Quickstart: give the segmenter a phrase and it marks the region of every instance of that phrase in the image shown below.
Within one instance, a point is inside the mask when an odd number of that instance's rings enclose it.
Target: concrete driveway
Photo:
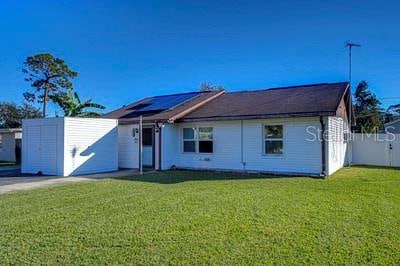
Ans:
[[[88,181],[93,181],[101,179],[112,178],[118,178],[130,176],[139,174],[137,170],[122,170],[113,172],[94,174],[87,175],[66,177],[54,176],[42,176],[21,174],[18,167],[10,168],[12,167],[0,167],[0,194],[14,191],[25,190],[61,184],[77,182]]]

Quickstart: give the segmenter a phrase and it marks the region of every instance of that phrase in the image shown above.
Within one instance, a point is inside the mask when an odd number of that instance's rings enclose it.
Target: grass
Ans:
[[[267,178],[261,175],[247,175],[205,172],[171,172],[157,173],[121,180],[106,180],[95,182],[79,183],[15,193],[0,195],[0,261],[5,264],[226,264],[384,264],[400,265],[400,171],[396,169],[354,167],[342,170],[327,180],[307,178]]]

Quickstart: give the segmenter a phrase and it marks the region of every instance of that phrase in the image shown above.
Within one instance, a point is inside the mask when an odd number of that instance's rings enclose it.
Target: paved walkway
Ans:
[[[0,177],[0,194],[10,192],[37,188],[50,186],[60,184],[79,182],[86,181],[93,181],[101,179],[112,178],[118,178],[130,176],[139,174],[137,170],[121,170],[119,171],[106,173],[94,174],[78,176],[65,177],[49,176],[26,176],[4,177]]]

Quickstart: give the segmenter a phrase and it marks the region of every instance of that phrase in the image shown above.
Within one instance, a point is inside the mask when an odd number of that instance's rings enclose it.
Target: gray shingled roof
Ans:
[[[155,122],[153,121],[167,122],[171,118],[195,107],[194,111],[192,111],[175,122],[238,119],[249,119],[279,117],[291,117],[296,116],[301,117],[327,115],[336,115],[337,110],[342,98],[348,103],[348,82],[339,82],[286,87],[249,91],[226,92],[219,96],[215,96],[221,92],[222,91],[206,92],[202,93],[198,96],[174,108],[154,113],[148,113],[143,115],[144,122]],[[146,98],[123,107],[104,115],[105,118],[111,118],[118,119],[120,124],[125,124],[138,123],[138,114],[131,108],[150,98]],[[197,108],[197,105],[214,97],[217,97]]]
[[[229,92],[218,97],[188,114],[178,121],[220,120],[223,119],[250,119],[268,117],[314,116],[317,115],[335,115],[340,102],[345,95],[348,85],[347,81],[337,83],[328,83],[298,86],[249,91]]]

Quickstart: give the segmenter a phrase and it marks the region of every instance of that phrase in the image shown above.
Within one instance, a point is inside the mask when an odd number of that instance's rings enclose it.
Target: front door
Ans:
[[[149,167],[154,168],[154,128],[152,127],[145,127],[142,129],[143,157],[143,166],[145,167]]]

